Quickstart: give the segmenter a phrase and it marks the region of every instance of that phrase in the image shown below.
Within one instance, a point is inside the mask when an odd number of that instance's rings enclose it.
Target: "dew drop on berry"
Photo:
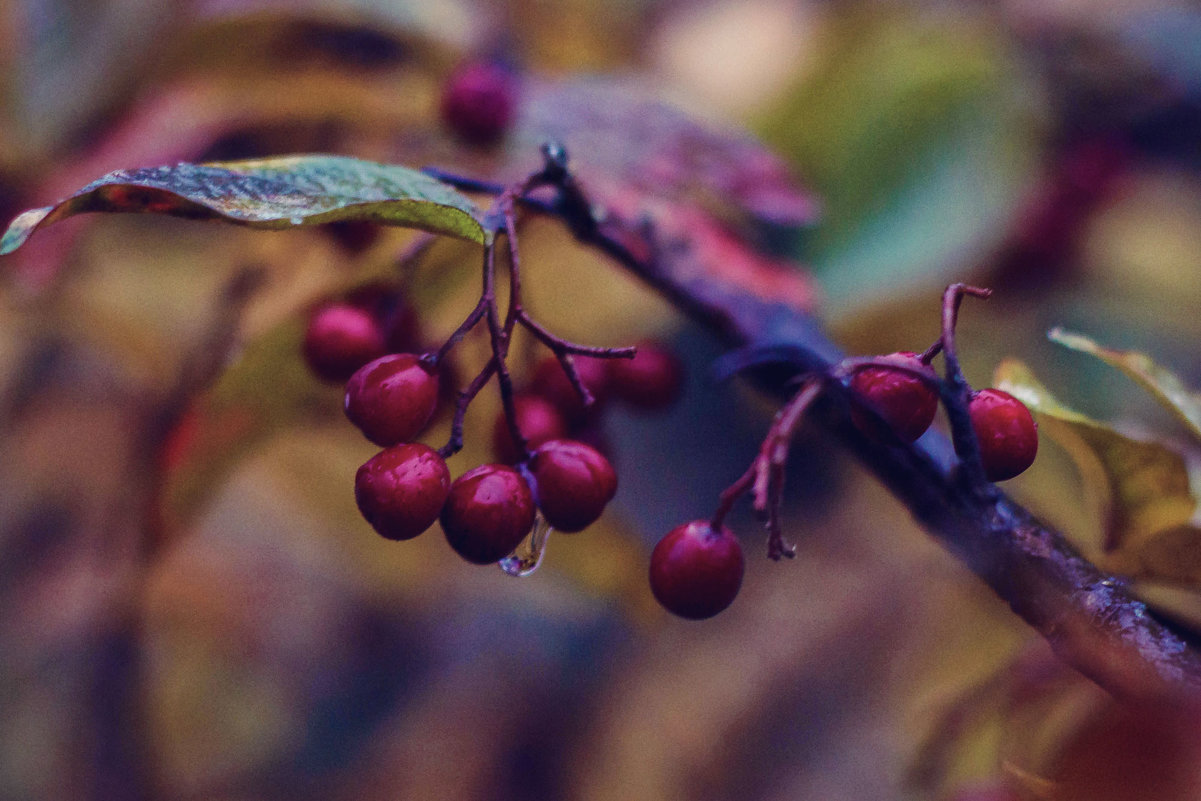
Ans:
[[[534,524],[530,533],[518,546],[512,554],[500,560],[497,564],[506,575],[516,577],[526,577],[532,575],[540,566],[544,558],[549,537],[553,530],[539,510],[536,515]]]

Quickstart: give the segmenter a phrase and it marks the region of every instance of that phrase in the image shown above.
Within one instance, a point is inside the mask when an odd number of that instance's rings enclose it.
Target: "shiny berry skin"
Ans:
[[[509,132],[516,114],[516,81],[509,71],[496,64],[481,62],[466,65],[448,79],[443,90],[440,109],[442,121],[460,139],[470,145],[485,147],[497,144]]]
[[[657,544],[652,553],[650,567],[650,586],[655,599],[669,611],[683,618],[697,620],[709,618],[721,612],[732,603],[740,588],[744,570],[744,559],[741,546],[732,533],[724,527],[715,531],[707,520],[697,520],[676,527]]]
[[[612,394],[635,408],[650,411],[666,409],[678,399],[683,385],[684,371],[680,360],[667,348],[655,342],[643,342],[638,345],[636,355],[631,359],[614,359],[606,361]]]
[[[435,451],[420,443],[404,443],[381,451],[360,467],[355,478],[355,499],[362,515],[380,535],[391,540],[408,540],[421,534],[438,519],[450,490],[451,482],[449,471],[443,458]]]
[[[893,434],[905,443],[915,441],[930,427],[938,407],[938,394],[934,387],[915,376],[904,371],[881,366],[862,369],[854,374],[850,382],[850,388],[870,403],[876,411],[890,426]],[[860,408],[852,406],[851,419],[860,432],[873,441],[887,442],[889,438],[886,432]],[[933,370],[920,362],[916,354],[909,352],[897,352],[891,356],[904,359],[915,369],[934,375]]]
[[[367,311],[352,304],[336,302],[326,304],[315,310],[309,319],[304,337],[302,349],[307,364],[315,375],[327,382],[344,382],[362,366],[386,353],[384,332],[375,318]]]
[[[514,469],[506,465],[486,464],[467,472],[454,481],[440,517],[443,530],[449,544],[466,561],[476,564],[493,564],[510,554],[531,530],[535,519],[535,506],[533,496],[525,479]]]
[[[434,413],[438,400],[438,379],[414,354],[390,354],[370,362],[355,372],[347,383],[344,406],[347,417],[373,442],[382,446],[388,446],[411,440],[423,430]]]
[[[529,465],[530,472],[534,475],[537,504],[549,525],[562,532],[579,532],[599,518],[608,502],[614,497],[617,487],[617,476],[610,462],[597,450],[579,441],[555,439],[544,443],[533,452]]]
[[[540,396],[527,394],[514,396],[514,408],[518,427],[527,441],[528,447],[532,450],[550,440],[566,436],[566,424],[555,406]],[[507,418],[502,410],[498,415],[493,427],[492,446],[498,463],[513,464],[521,460],[525,454],[519,452],[510,432]]]
[[[989,388],[973,393],[969,403],[969,413],[977,441],[986,476],[992,482],[1013,478],[1023,472],[1034,463],[1038,447],[1037,425],[1027,407],[1013,395],[998,389]]]
[[[605,360],[589,357],[574,357],[574,365],[582,383],[594,397],[594,405],[586,410],[583,400],[556,358],[548,357],[537,364],[530,379],[529,388],[532,393],[542,396],[556,407],[569,426],[579,425],[602,407],[609,394],[610,377]]]

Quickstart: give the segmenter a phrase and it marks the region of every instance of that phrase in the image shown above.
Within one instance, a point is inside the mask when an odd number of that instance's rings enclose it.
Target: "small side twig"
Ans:
[[[463,434],[465,414],[471,402],[491,378],[496,369],[494,361],[490,360],[487,364],[465,389],[460,391],[457,398],[453,417],[450,437],[448,441],[438,452],[443,458],[448,458],[462,449],[463,445]]]
[[[986,478],[969,412],[972,389],[964,376],[958,359],[955,333],[959,308],[964,297],[968,295],[986,300],[992,294],[992,290],[955,282],[947,287],[943,295],[941,343],[945,367],[945,382],[942,388],[942,397],[951,430],[952,444],[960,460],[960,473],[965,485],[977,493],[987,495],[996,492],[995,486]]]
[[[765,520],[769,535],[768,556],[774,560],[795,557],[796,547],[784,538],[781,522],[781,510],[786,462],[792,439],[805,413],[820,394],[822,386],[818,379],[810,378],[778,412],[754,459],[745,473],[720,495],[718,507],[711,519],[712,528],[720,528],[734,503],[749,490],[753,495],[753,509]]]

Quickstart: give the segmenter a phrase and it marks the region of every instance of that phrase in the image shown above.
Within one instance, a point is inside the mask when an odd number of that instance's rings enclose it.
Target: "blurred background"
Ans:
[[[453,330],[478,296],[478,251],[440,242],[400,277],[395,265],[413,233],[342,226],[267,233],[148,215],[84,215],[39,233],[0,267],[0,799],[745,799],[1189,798],[1199,785],[1174,769],[1197,761],[1197,734],[1170,716],[1125,713],[1055,660],[1002,603],[913,524],[905,510],[817,433],[806,433],[792,453],[786,521],[798,558],[770,563],[761,527],[744,512],[733,519],[749,558],[743,592],[728,612],[701,624],[674,619],[654,604],[645,577],[651,547],[673,525],[710,515],[719,492],[745,469],[774,409],[744,385],[710,378],[718,343],[632,279],[548,221],[530,221],[521,238],[530,306],[553,331],[595,345],[625,345],[651,336],[670,342],[689,370],[683,398],[664,414],[609,408],[594,431],[620,471],[619,495],[602,520],[581,534],[553,536],[542,568],[522,579],[460,562],[436,530],[406,544],[381,540],[357,514],[353,472],[375,451],[341,416],[341,389],[314,380],[299,355],[306,316],[315,304],[373,280],[400,287],[431,343]],[[713,261],[750,285],[755,265],[790,271],[793,306],[811,309],[851,353],[923,350],[938,334],[938,299],[945,282],[964,279],[996,288],[992,301],[966,305],[959,339],[970,381],[985,387],[1002,357],[1020,357],[1061,399],[1088,414],[1171,444],[1185,437],[1170,414],[1103,364],[1048,343],[1045,331],[1059,324],[1116,347],[1145,350],[1193,386],[1201,385],[1201,181],[1201,14],[1193,4],[1129,0],[843,2],[834,0],[392,0],[12,0],[0,5],[0,219],[59,199],[115,168],[324,151],[483,176],[512,175],[536,166],[539,125],[557,130],[585,181],[703,219]],[[1080,467],[1091,457],[1045,438],[1038,463],[1006,488],[1101,560],[1108,498],[1128,487]],[[459,145],[438,120],[440,88],[459,63],[497,58],[522,78],[519,130],[498,152]],[[740,147],[707,162],[686,142],[658,163],[660,131],[622,137],[648,96],[664,101]],[[1198,628],[1191,574],[1139,577],[1159,612]],[[486,391],[467,418],[467,449],[449,463],[454,475],[486,460],[498,400]],[[785,161],[793,188],[737,183],[760,151],[748,134]],[[780,196],[813,198],[820,218],[779,222]],[[469,379],[485,344],[468,338],[458,368]],[[611,111],[604,127],[552,96]],[[440,445],[449,428],[443,415],[425,440]],[[533,349],[517,349],[520,376]]]

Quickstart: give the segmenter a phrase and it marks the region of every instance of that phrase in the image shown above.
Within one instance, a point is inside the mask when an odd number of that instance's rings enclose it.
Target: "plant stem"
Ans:
[[[987,482],[964,481],[959,457],[946,439],[934,433],[911,445],[884,447],[868,441],[848,422],[849,389],[831,381],[814,411],[816,421],[836,435],[940,543],[985,581],[1016,613],[1043,636],[1062,659],[1120,699],[1142,699],[1201,692],[1201,652],[1170,627],[1153,617],[1117,578],[1105,574],[1074,550],[1064,537]],[[604,252],[731,348],[786,342],[795,355],[788,364],[796,374],[777,378],[767,389],[781,394],[799,374],[826,374],[844,357],[812,317],[709,275],[700,281],[689,267],[662,257],[652,229],[608,214],[599,215],[568,174],[558,183],[559,196],[551,201],[524,199],[524,205],[559,217],[581,243]],[[945,396],[960,453],[970,456],[975,447],[966,410],[967,385],[962,376],[953,344],[944,334],[942,349],[948,350],[948,385]],[[977,294],[961,287],[944,318],[952,330],[961,294]]]

